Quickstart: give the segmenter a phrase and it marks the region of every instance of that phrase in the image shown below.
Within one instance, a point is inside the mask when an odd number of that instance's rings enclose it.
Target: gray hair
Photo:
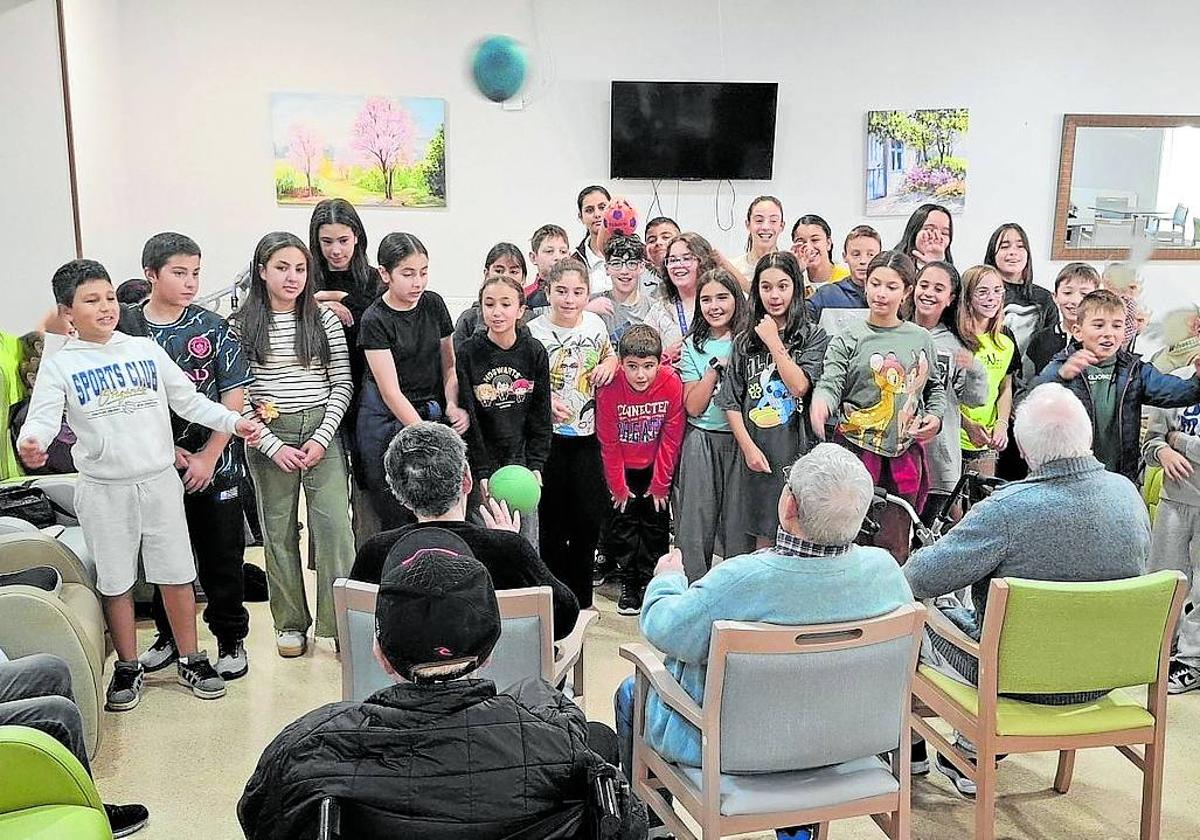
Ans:
[[[1068,389],[1057,383],[1045,383],[1034,388],[1018,407],[1014,424],[1014,432],[1022,453],[1031,468],[1035,469],[1046,463],[1057,459],[1086,457],[1092,454],[1093,433],[1091,420],[1080,400]]]
[[[868,470],[853,453],[834,443],[821,443],[794,463],[787,479],[787,489],[797,501],[799,524],[807,540],[824,545],[843,545],[851,543],[858,534],[873,498],[874,486]]]
[[[467,470],[466,445],[460,436],[449,427],[431,422],[420,422],[401,429],[390,443],[384,457],[384,466],[388,486],[400,502],[419,516],[427,517],[444,515],[461,497],[463,480]]]

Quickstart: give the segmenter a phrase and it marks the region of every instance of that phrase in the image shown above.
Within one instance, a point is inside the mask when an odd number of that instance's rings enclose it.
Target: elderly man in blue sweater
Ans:
[[[645,593],[640,625],[648,642],[666,655],[665,665],[697,704],[703,702],[708,651],[714,620],[760,621],[786,625],[805,625],[863,619],[886,614],[913,600],[911,591],[893,557],[885,549],[853,545],[871,501],[874,489],[868,472],[851,452],[835,444],[821,443],[793,465],[779,502],[780,526],[774,547],[723,561],[689,587],[677,549],[662,558]],[[692,766],[701,766],[700,732],[650,694],[646,711],[648,743],[666,760]],[[631,762],[633,677],[619,687],[616,698],[617,724],[626,768]]]
[[[977,505],[940,541],[913,554],[903,570],[917,599],[933,598],[971,586],[974,610],[946,609],[946,615],[970,637],[979,640],[991,579],[1009,577],[1056,581],[1103,581],[1137,576],[1145,572],[1150,543],[1150,526],[1146,508],[1135,486],[1125,477],[1109,471],[1092,455],[1092,423],[1080,400],[1060,384],[1050,383],[1035,387],[1017,410],[1014,437],[1031,471],[1026,479],[1008,484]],[[972,684],[978,680],[978,662],[934,633],[932,664],[952,676]],[[1054,706],[1087,701],[1107,692],[1081,694],[1024,695],[1020,699]],[[973,794],[975,785],[939,756],[937,768],[952,778],[961,793]]]

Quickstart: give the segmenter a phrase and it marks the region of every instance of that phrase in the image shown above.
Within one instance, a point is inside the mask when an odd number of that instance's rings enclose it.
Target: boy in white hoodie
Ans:
[[[262,425],[199,395],[191,381],[154,341],[117,332],[119,309],[112,283],[104,267],[92,260],[75,260],[61,267],[51,280],[56,302],[75,328],[75,335],[39,369],[27,417],[19,435],[19,457],[34,469],[46,461],[46,448],[58,433],[65,408],[68,423],[78,440],[71,450],[79,475],[74,502],[87,545],[96,563],[98,588],[118,658],[107,693],[107,710],[126,711],[138,705],[144,674],[138,660],[131,588],[136,580],[140,553],[147,581],[159,585],[179,650],[178,681],[204,700],[224,696],[226,686],[197,644],[193,582],[196,576],[183,505],[183,486],[176,470],[170,412],[215,430],[253,439],[261,432]]]

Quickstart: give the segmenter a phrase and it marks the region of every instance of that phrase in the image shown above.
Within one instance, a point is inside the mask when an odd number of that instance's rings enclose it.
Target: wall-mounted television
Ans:
[[[772,179],[778,83],[740,83],[613,81],[611,92],[611,141],[610,174],[611,178],[715,180],[767,180]]]

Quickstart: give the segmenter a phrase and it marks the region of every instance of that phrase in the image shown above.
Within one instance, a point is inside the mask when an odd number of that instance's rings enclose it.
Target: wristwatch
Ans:
[[[708,366],[719,374],[723,373],[725,365],[719,358],[714,356],[709,359]]]

